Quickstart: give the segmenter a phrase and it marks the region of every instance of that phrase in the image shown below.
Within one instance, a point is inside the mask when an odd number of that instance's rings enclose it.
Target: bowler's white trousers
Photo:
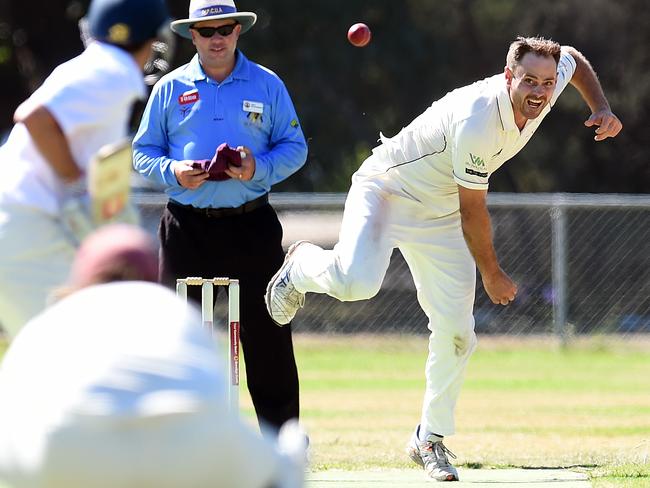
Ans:
[[[416,287],[418,300],[429,320],[430,337],[428,358],[426,364],[426,390],[422,407],[421,430],[447,436],[454,433],[454,411],[467,362],[476,345],[473,314],[476,274],[475,263],[468,249],[462,233],[459,210],[441,217],[433,208],[396,188],[394,182],[385,177],[356,178],[347,197],[339,239],[333,250],[324,250],[310,243],[301,244],[294,252],[290,278],[296,289],[301,292],[325,293],[342,301],[353,301],[371,298],[378,293],[388,267],[393,249],[398,247],[409,266]]]
[[[74,257],[75,247],[65,233],[64,228],[59,219],[40,210],[20,205],[2,204],[0,208],[0,322],[10,337],[14,337],[27,321],[45,309],[49,297],[53,290],[65,283]]]

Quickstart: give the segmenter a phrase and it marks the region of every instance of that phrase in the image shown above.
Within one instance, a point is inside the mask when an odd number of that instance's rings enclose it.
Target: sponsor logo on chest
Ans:
[[[200,100],[198,89],[193,89],[185,92],[179,96],[178,101],[180,107],[180,111],[183,118],[187,117],[191,111],[193,104]]]
[[[199,99],[199,94],[197,89],[193,89],[195,90],[188,91],[180,95],[178,100],[180,105],[186,105],[194,103],[198,101]]]

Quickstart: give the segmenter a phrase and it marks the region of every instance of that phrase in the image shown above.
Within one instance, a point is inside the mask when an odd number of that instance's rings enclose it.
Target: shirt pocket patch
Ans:
[[[242,108],[244,112],[250,113],[254,113],[262,115],[264,112],[264,103],[256,101],[244,100],[242,104]]]
[[[240,113],[240,119],[242,123],[251,133],[269,135],[271,131],[271,116],[269,107],[261,102],[256,102],[244,100],[242,106],[242,110]]]

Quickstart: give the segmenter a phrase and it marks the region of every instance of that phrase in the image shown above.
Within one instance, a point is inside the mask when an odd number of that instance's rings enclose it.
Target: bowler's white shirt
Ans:
[[[437,207],[441,216],[458,210],[458,185],[471,189],[487,190],[489,178],[503,163],[517,154],[529,140],[571,79],[577,64],[571,55],[563,50],[558,66],[558,80],[550,102],[536,119],[528,120],[523,130],[519,130],[515,123],[513,110],[506,84],[505,74],[501,73],[450,92],[434,103],[411,123],[391,139],[380,135],[381,145],[373,149],[373,153],[364,163],[355,175],[355,179],[382,175],[385,180],[392,180],[392,189],[416,200],[425,201]]]
[[[101,147],[126,137],[132,104],[145,96],[146,91],[141,70],[131,55],[119,48],[101,42],[93,42],[78,56],[58,66],[30,98],[37,104],[45,106],[60,125],[71,149],[73,158],[79,167],[85,171],[92,157]],[[3,168],[0,180],[0,203],[18,204],[39,209],[51,214],[57,214],[63,193],[63,184],[38,150],[24,125],[18,122],[13,128],[6,143],[0,149],[0,162]]]

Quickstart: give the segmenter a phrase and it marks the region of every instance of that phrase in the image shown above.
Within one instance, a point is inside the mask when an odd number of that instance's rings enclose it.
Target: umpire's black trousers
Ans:
[[[159,231],[161,246],[160,274],[162,283],[175,287],[175,279],[193,276],[208,277],[223,276],[240,279],[240,306],[241,344],[244,356],[248,386],[258,419],[277,429],[286,421],[299,416],[299,387],[290,326],[280,327],[273,322],[265,308],[264,297],[267,283],[282,264],[285,255],[281,247],[282,227],[273,208],[266,203],[266,196],[237,210],[201,210],[171,202],[167,204],[162,216]],[[188,287],[188,296],[200,303],[200,287]]]

